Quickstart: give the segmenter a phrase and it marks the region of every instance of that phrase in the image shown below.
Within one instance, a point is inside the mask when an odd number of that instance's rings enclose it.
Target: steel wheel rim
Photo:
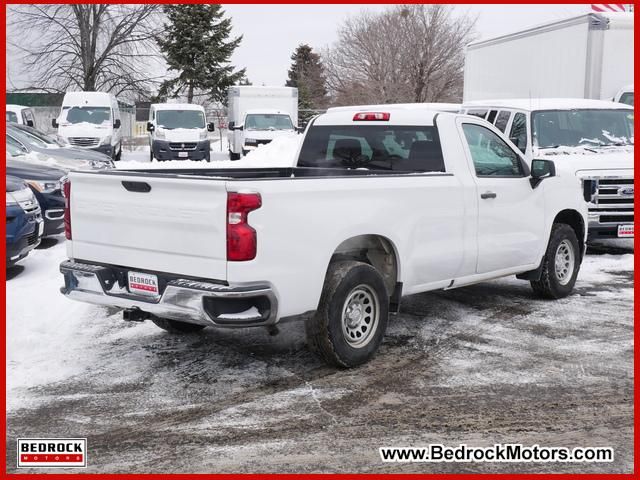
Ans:
[[[369,344],[376,332],[379,320],[379,302],[377,294],[371,288],[366,285],[358,285],[350,291],[344,303],[341,318],[342,329],[343,335],[348,345],[354,348],[362,348]]]
[[[564,240],[558,245],[555,256],[555,266],[556,278],[561,285],[567,285],[572,278],[575,266],[575,256],[573,247],[568,240]]]

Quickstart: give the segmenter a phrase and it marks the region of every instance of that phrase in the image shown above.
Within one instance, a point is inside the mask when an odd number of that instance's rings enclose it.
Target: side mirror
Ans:
[[[34,127],[34,123],[33,120],[27,120],[26,125],[30,127]]]
[[[54,119],[56,118],[52,119],[51,124],[53,128],[58,128],[59,125],[56,119]]]
[[[150,122],[147,122],[147,126],[146,128],[148,132],[153,132],[155,129],[154,125]]]
[[[207,129],[209,132],[213,132],[215,129],[214,123],[212,122],[211,122],[207,124]]]
[[[550,160],[534,159],[531,164],[531,176],[530,181],[532,188],[536,188],[544,179],[554,177],[556,174],[556,170],[554,162]]]
[[[116,119],[113,124],[113,128],[115,129],[119,129],[121,126],[121,121],[120,119]]]
[[[233,122],[229,122],[228,126],[228,130],[234,130],[235,128],[235,122],[231,121]]]

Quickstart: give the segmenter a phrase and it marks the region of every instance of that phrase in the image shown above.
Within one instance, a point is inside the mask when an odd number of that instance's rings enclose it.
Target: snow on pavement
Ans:
[[[178,160],[159,162],[149,162],[149,147],[146,146],[132,152],[123,151],[123,160],[116,162],[116,169],[156,169],[179,168],[191,169],[210,168],[245,168],[268,167],[293,167],[302,136],[295,134],[290,136],[278,137],[268,144],[261,145],[239,160],[230,161],[227,152],[211,151],[211,162],[184,160]]]

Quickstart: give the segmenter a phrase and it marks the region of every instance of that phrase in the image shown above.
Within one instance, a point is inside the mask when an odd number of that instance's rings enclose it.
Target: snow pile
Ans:
[[[223,168],[249,168],[272,167],[290,167],[294,166],[298,149],[303,135],[294,134],[290,136],[278,137],[268,144],[261,145],[239,160],[233,161],[227,159],[216,161],[217,154],[212,151],[212,162],[181,160],[159,162],[155,161],[151,163],[137,160],[128,161],[124,160],[116,163],[116,168],[129,170],[142,169],[200,169]],[[224,158],[229,158],[224,153]]]

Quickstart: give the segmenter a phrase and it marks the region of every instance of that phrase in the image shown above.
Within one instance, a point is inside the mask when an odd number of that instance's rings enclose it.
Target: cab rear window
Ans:
[[[437,127],[412,126],[356,125],[352,126],[312,126],[308,131],[302,146],[298,162],[298,167],[361,169],[408,172],[445,172],[445,167]]]

